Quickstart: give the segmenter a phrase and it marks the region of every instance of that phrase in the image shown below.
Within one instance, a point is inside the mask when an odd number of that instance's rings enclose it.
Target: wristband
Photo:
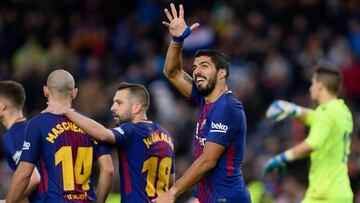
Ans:
[[[183,42],[184,39],[188,37],[191,33],[190,27],[188,25],[187,27],[183,33],[179,36],[172,36],[172,39],[173,41],[178,43]]]

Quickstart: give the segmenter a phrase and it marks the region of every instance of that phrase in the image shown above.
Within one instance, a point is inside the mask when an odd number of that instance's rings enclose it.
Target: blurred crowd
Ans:
[[[352,187],[360,203],[360,42],[360,0],[212,0],[184,0],[171,2],[183,3],[188,24],[199,22],[201,27],[194,31],[184,43],[184,67],[191,74],[191,67],[195,51],[202,48],[213,48],[221,50],[230,58],[231,66],[229,84],[234,93],[244,105],[247,118],[248,129],[246,155],[243,165],[243,172],[254,202],[299,202],[307,187],[307,171],[309,163],[307,159],[295,162],[289,166],[286,175],[282,177],[275,173],[264,179],[261,172],[266,161],[272,156],[297,143],[305,137],[308,129],[298,122],[287,120],[278,124],[274,124],[264,118],[265,110],[274,99],[285,99],[304,106],[313,107],[317,105],[310,101],[308,90],[314,65],[322,60],[336,64],[342,74],[343,82],[340,95],[351,108],[355,124],[349,161],[349,171]],[[62,0],[46,1],[24,0],[1,0],[0,5],[0,80],[15,80],[22,83],[25,87],[27,98],[24,111],[28,119],[45,109],[46,101],[41,90],[49,72],[58,68],[69,70],[75,77],[80,94],[73,105],[77,110],[109,127],[113,125],[110,107],[117,84],[122,81],[142,83],[149,89],[152,101],[149,117],[167,128],[176,140],[176,169],[178,178],[191,163],[192,143],[198,110],[179,95],[163,76],[162,71],[166,50],[170,40],[167,29],[161,22],[165,20],[163,9],[169,5],[169,1],[159,0],[119,1],[91,0]],[[11,172],[7,165],[0,147],[0,199],[5,197]],[[119,192],[119,178],[117,174],[113,184],[113,192]],[[182,196],[178,202],[186,202],[191,193]],[[5,130],[2,126],[0,130],[1,136]],[[116,168],[117,158],[114,152]]]

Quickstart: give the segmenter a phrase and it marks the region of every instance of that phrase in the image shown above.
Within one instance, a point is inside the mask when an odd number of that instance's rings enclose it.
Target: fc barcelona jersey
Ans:
[[[22,155],[20,161],[35,163],[39,160],[40,164],[39,170],[42,180],[42,189],[46,194],[46,202],[95,202],[96,198],[91,179],[94,167],[94,162],[102,155],[109,153],[109,149],[99,145],[85,132],[66,117],[46,113],[35,117],[28,122],[25,132],[25,138]]]
[[[19,163],[20,158],[22,153],[22,148],[24,140],[25,130],[25,126],[26,128],[27,121],[21,121],[23,122],[18,122],[13,124],[7,131],[3,138],[3,145],[6,157],[6,159],[10,167],[13,171],[15,171]],[[41,190],[41,188],[37,188],[28,198],[30,203],[37,202],[42,202],[44,198],[45,194]],[[37,162],[37,167],[39,167],[39,162]]]
[[[235,98],[233,94],[229,91],[220,96],[214,103],[206,103],[204,97],[197,92],[195,85],[193,85],[191,99],[199,106],[200,110],[196,128],[196,133],[194,141],[194,147],[193,156],[194,160],[200,157],[202,153],[206,142],[212,142],[224,146],[226,149],[217,162],[215,168],[205,175],[197,185],[195,193],[201,203],[216,203],[221,202],[232,203],[236,203],[240,202],[245,203],[251,202],[249,193],[245,185],[241,168],[244,156],[246,136],[246,120],[244,110],[242,104]]]
[[[118,127],[113,129],[112,130],[116,138],[116,142],[119,158],[119,166],[121,181],[121,199],[123,203],[140,203],[149,202],[160,194],[169,190],[169,183],[171,176],[174,172],[174,143],[172,138],[166,130],[158,124],[140,122],[138,123],[128,123],[122,124]]]

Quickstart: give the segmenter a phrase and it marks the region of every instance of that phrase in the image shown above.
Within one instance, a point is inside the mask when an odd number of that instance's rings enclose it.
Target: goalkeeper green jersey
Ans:
[[[350,186],[347,163],[348,163],[348,156],[350,152],[350,145],[351,139],[350,135],[353,129],[353,121],[352,116],[348,108],[342,99],[335,99],[318,106],[315,111],[310,111],[305,121],[310,127],[310,131],[308,137],[306,138],[306,142],[314,150],[311,154],[311,164],[309,174],[309,186],[304,199],[302,203],[325,202],[329,203],[332,202],[352,203],[353,195]]]

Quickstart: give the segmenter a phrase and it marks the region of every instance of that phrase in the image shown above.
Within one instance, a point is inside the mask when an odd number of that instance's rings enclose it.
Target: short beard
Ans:
[[[125,123],[132,122],[134,118],[134,115],[129,112],[128,112],[126,117],[118,117],[119,119],[119,121],[115,121],[117,126],[118,125]]]
[[[197,90],[199,93],[200,94],[205,97],[209,95],[214,89],[217,83],[216,77],[214,77],[210,79],[208,84],[207,86],[202,88],[197,86],[196,85],[197,89]]]

